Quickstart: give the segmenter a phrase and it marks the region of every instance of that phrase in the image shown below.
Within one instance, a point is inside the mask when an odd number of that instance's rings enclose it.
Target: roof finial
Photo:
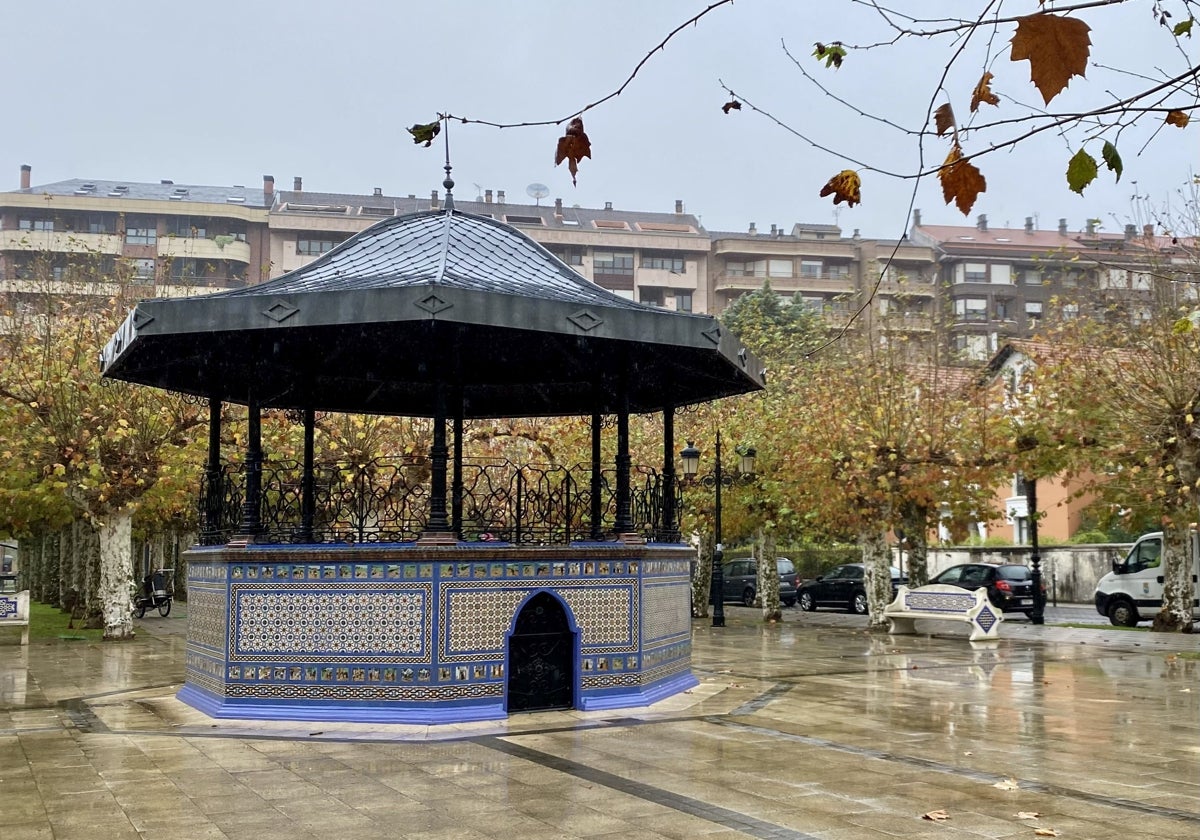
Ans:
[[[444,167],[446,175],[443,185],[446,191],[445,200],[445,206],[447,211],[453,211],[454,205],[452,191],[454,184],[451,174],[452,167],[450,162],[449,143],[449,121],[446,114],[440,115],[444,123],[444,132],[443,130],[446,163]]]

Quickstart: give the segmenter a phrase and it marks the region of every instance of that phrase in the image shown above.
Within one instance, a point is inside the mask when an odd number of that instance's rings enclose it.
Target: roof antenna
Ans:
[[[440,117],[444,124],[444,132],[443,130],[446,163],[444,167],[446,175],[443,185],[446,191],[445,200],[445,206],[447,211],[454,211],[454,204],[452,190],[454,186],[454,182],[451,176],[452,167],[450,161],[448,130],[449,128],[449,121],[444,113]]]

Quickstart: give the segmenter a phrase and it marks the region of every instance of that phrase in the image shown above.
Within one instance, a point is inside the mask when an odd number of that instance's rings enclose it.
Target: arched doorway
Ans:
[[[508,712],[529,711],[572,708],[574,701],[573,686],[574,638],[563,605],[550,593],[540,592],[528,601],[517,616],[513,632],[509,639],[507,704]]]

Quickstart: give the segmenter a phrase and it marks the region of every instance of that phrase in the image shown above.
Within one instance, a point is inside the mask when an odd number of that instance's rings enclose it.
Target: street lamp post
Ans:
[[[742,448],[738,476],[725,476],[722,471],[721,454],[721,434],[719,429],[716,434],[714,471],[698,479],[705,486],[713,485],[715,493],[714,522],[714,546],[710,587],[710,600],[713,605],[712,627],[725,627],[723,587],[722,500],[722,486],[732,486],[735,479],[751,480],[754,476],[756,450],[752,447]],[[699,467],[700,451],[695,447],[694,442],[689,440],[687,446],[680,454],[683,465],[683,476],[686,483],[696,479]]]
[[[1037,497],[1036,492],[1037,482],[1036,478],[1028,478],[1027,483],[1027,502],[1031,553],[1030,557],[1031,565],[1031,583],[1033,590],[1033,609],[1030,616],[1031,623],[1037,625],[1044,625],[1045,598],[1042,580],[1038,534]]]

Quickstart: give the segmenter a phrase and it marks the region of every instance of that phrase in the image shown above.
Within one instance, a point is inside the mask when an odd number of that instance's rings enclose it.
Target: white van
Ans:
[[[1161,564],[1163,532],[1152,532],[1139,537],[1123,560],[1113,560],[1112,571],[1102,577],[1098,583],[1094,597],[1097,611],[1108,618],[1113,625],[1132,627],[1143,621],[1151,621],[1161,609],[1163,601],[1163,578]],[[1192,530],[1189,541],[1194,585],[1200,573],[1200,534]],[[1200,597],[1193,601],[1193,615],[1200,619]]]

